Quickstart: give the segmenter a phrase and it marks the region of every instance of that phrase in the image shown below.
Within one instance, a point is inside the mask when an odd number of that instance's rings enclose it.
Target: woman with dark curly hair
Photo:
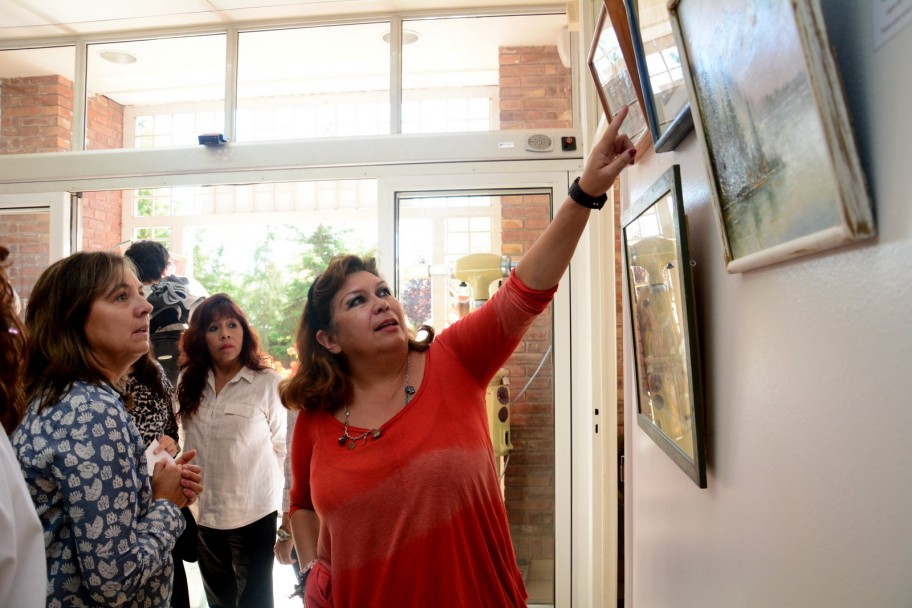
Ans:
[[[15,429],[21,419],[24,403],[23,381],[22,374],[24,366],[26,343],[24,331],[15,311],[15,294],[5,272],[6,261],[10,251],[0,245],[0,419],[5,432],[0,439],[0,538],[4,539],[0,551],[0,606],[44,606],[47,581],[42,528],[7,435]]]
[[[276,537],[277,512],[282,502],[283,472],[286,449],[286,415],[278,396],[279,375],[263,363],[256,336],[241,309],[225,294],[215,294],[202,302],[194,311],[188,328],[181,337],[181,370],[177,391],[186,449],[197,449],[207,476],[207,493],[200,498],[197,523],[199,528],[198,561],[209,605],[213,608],[230,607],[270,608],[273,604],[273,549]]]

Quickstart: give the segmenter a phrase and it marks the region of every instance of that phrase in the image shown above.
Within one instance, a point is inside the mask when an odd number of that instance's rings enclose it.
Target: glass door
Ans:
[[[394,203],[395,269],[384,274],[395,277],[397,294],[411,323],[431,325],[438,332],[485,302],[490,297],[551,220],[554,190],[566,189],[567,174],[510,176],[501,175],[428,177],[384,182]],[[487,393],[490,433],[516,555],[528,590],[530,606],[569,605],[569,595],[561,602],[569,575],[569,559],[560,560],[561,553],[569,556],[570,535],[568,494],[558,490],[569,481],[569,449],[562,442],[563,427],[569,426],[569,407],[555,408],[560,386],[569,382],[569,378],[556,378],[563,371],[555,358],[555,337],[566,302],[562,297],[535,321],[518,348],[494,378]]]

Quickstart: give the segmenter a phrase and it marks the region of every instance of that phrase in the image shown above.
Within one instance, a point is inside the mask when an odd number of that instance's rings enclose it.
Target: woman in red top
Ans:
[[[636,153],[628,137],[617,134],[626,112],[621,111],[593,149],[583,173],[547,229],[520,262],[506,282],[484,306],[444,330],[436,340],[430,327],[420,342],[409,334],[401,307],[372,261],[352,256],[337,256],[311,286],[296,339],[301,362],[297,373],[281,385],[281,397],[287,408],[300,409],[292,442],[291,527],[302,570],[306,606],[525,607],[526,593],[513,550],[490,443],[484,394],[489,381],[514,350],[531,323],[549,304],[593,209],[604,203],[604,194]]]

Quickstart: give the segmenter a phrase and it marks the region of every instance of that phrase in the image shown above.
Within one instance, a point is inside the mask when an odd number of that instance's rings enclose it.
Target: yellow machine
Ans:
[[[457,259],[453,264],[451,271],[451,277],[466,284],[471,288],[472,297],[470,311],[480,307],[489,297],[490,286],[495,281],[508,277],[512,266],[509,256],[500,256],[493,254],[480,253],[467,255]]]
[[[510,436],[510,410],[509,371],[502,367],[492,379],[486,390],[486,402],[488,414],[488,420],[498,477],[502,478],[505,468],[506,460],[513,448]],[[503,479],[500,485],[503,491]]]

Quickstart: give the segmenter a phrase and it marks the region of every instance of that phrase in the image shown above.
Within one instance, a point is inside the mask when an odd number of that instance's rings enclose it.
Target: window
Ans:
[[[0,123],[0,154],[18,154],[60,152],[68,151],[72,148],[71,126],[73,119],[73,88],[75,57],[75,46],[0,51],[0,114],[4,118]]]

